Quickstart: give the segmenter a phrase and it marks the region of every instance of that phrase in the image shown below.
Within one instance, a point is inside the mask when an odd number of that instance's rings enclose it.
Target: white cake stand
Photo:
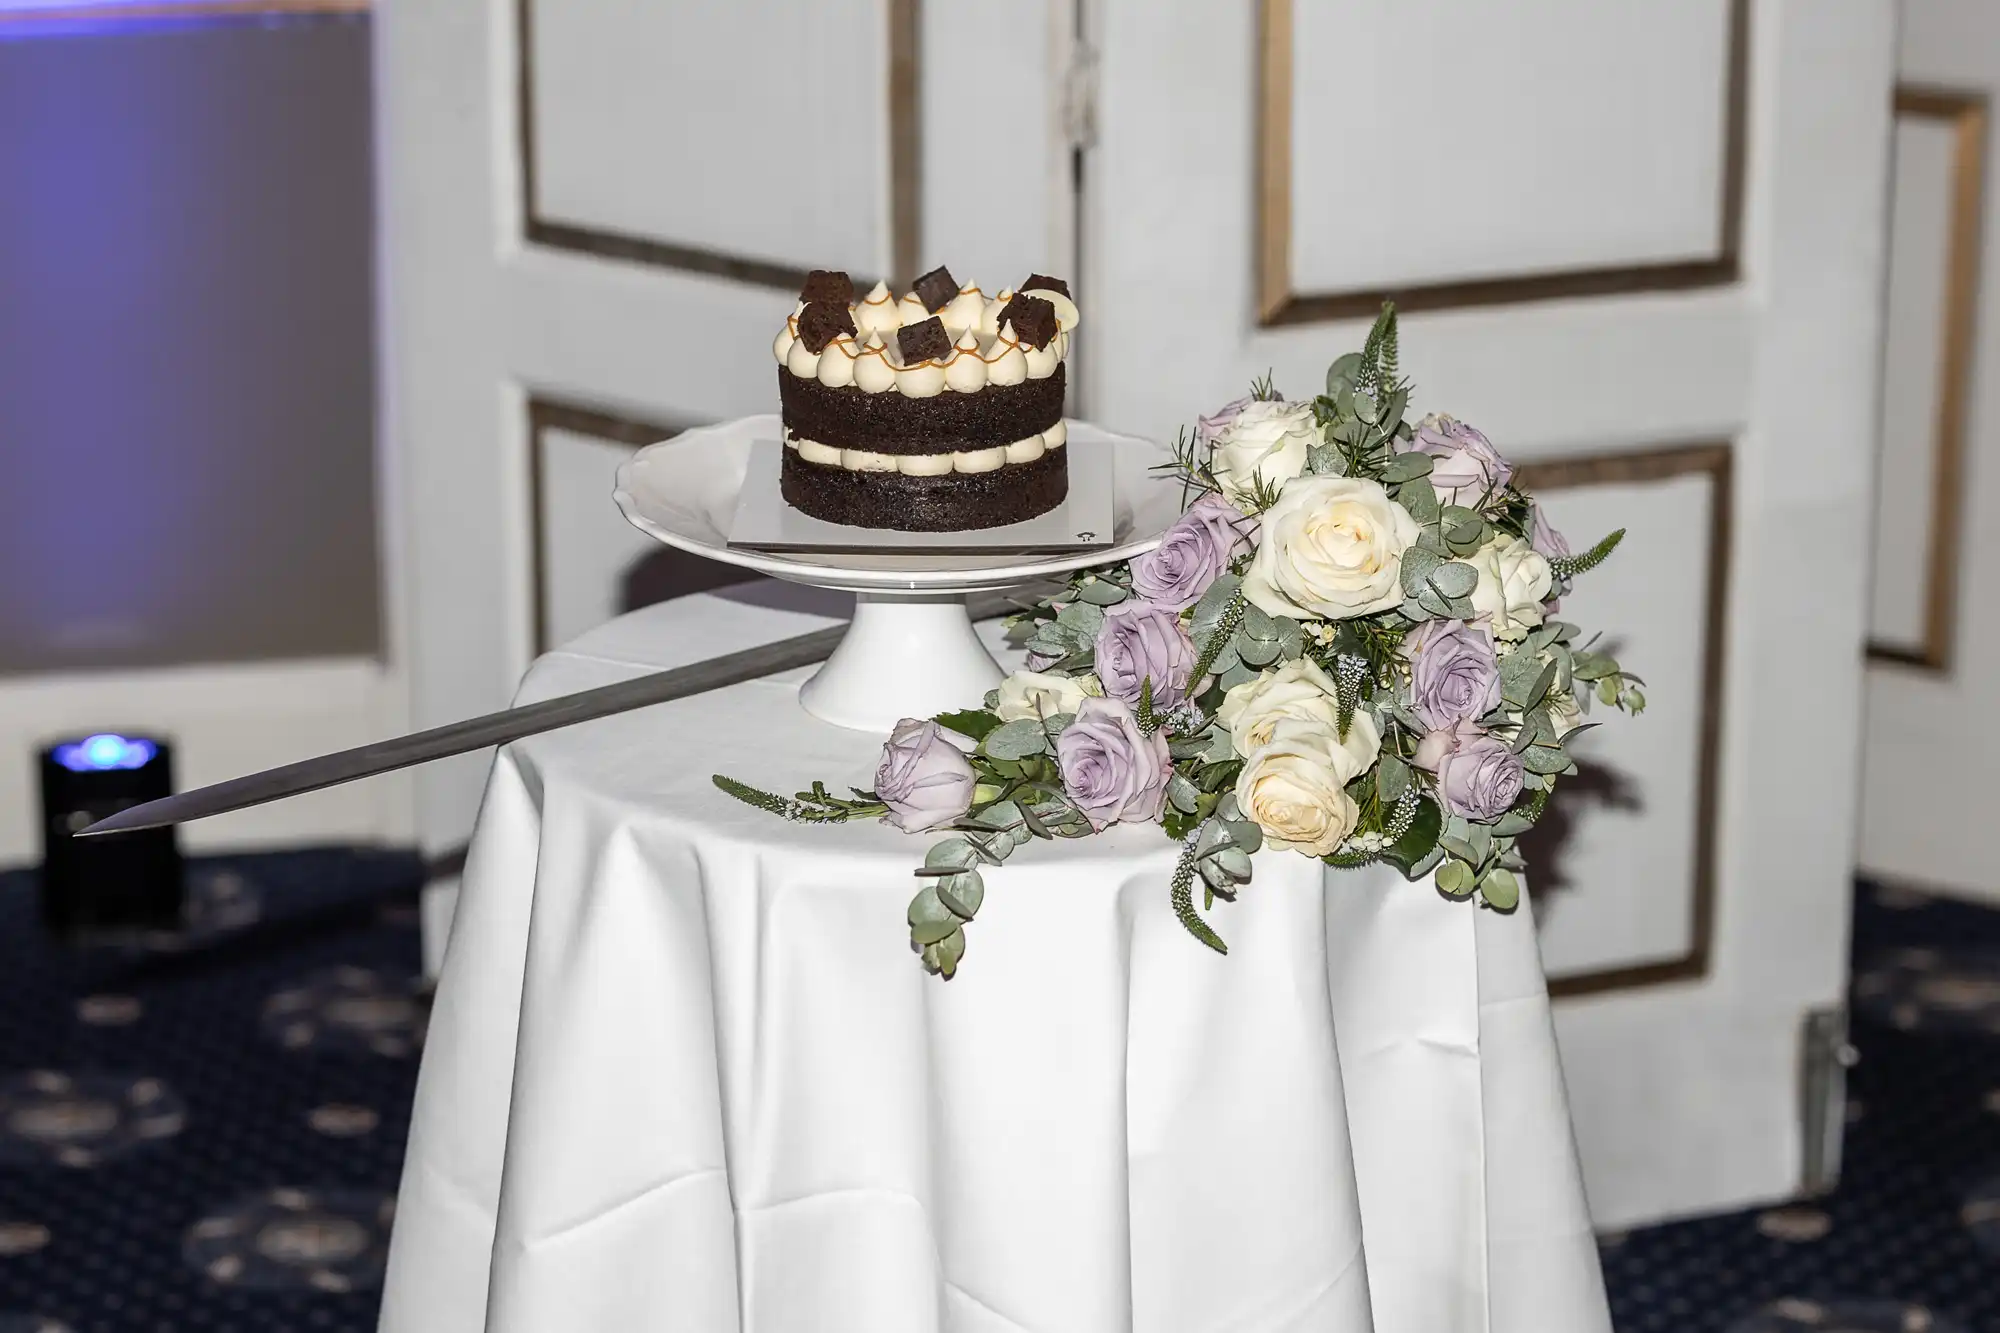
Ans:
[[[899,719],[976,706],[1002,678],[1001,669],[976,635],[965,604],[968,594],[1004,589],[1088,566],[1120,561],[1152,549],[1181,512],[1181,486],[1148,471],[1171,456],[1157,444],[1070,421],[1066,448],[1115,450],[1114,544],[1105,547],[1047,553],[957,554],[910,552],[764,552],[729,547],[728,534],[755,441],[780,439],[780,418],[770,413],[689,431],[641,450],[619,468],[615,501],[630,523],[669,546],[792,582],[856,593],[855,617],[835,653],[800,690],[800,704],[817,718],[851,729],[886,733]]]

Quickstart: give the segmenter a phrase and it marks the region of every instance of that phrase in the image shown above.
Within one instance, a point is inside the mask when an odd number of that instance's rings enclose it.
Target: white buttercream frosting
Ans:
[[[1014,464],[1032,462],[1042,457],[1046,450],[1045,442],[1041,434],[1006,445],[1004,451],[1006,464]]]
[[[840,449],[788,434],[784,446],[795,451],[803,461],[818,465],[839,467],[849,471],[895,472],[910,476],[935,477],[955,472],[973,474],[995,471],[1006,465],[1037,461],[1050,447],[1046,433],[1009,444],[980,450],[945,453],[892,455],[862,450]]]
[[[1049,450],[1059,449],[1065,445],[1067,436],[1065,420],[1059,419],[1056,423],[1042,433],[1041,437]]]
[[[897,391],[906,397],[917,398],[928,398],[943,392],[946,384],[946,372],[942,362],[935,360],[926,360],[898,366],[895,372],[895,383]]]
[[[981,356],[978,339],[970,329],[962,333],[945,365],[945,381],[948,388],[956,392],[966,393],[978,391],[986,385],[988,376],[986,363]]]
[[[1061,359],[1056,337],[1052,339],[1039,350],[1023,343],[1022,350],[1026,361],[1028,378],[1037,380],[1052,376]]]
[[[884,283],[878,281],[862,301],[851,309],[860,335],[864,337],[873,333],[892,334],[900,325],[893,297]]]
[[[879,393],[888,391],[894,387],[896,382],[895,370],[889,361],[886,348],[879,333],[872,333],[868,338],[856,360],[854,370],[854,384],[865,393]]]
[[[775,338],[772,347],[775,358],[780,365],[786,364],[790,350],[796,339],[795,319],[788,319]]]
[[[996,341],[986,355],[988,383],[1001,386],[1019,384],[1028,378],[1028,364],[1010,323],[1003,327]]]
[[[855,365],[859,352],[851,336],[843,334],[835,337],[820,354],[816,377],[821,384],[831,388],[845,387],[853,383],[855,378]]]
[[[1013,295],[1012,290],[1003,288],[997,296],[986,303],[982,311],[978,327],[981,340],[989,343],[999,336],[999,315]]]
[[[1007,446],[998,446],[975,451],[954,452],[951,456],[953,470],[960,473],[975,474],[997,470],[1007,462]]]
[[[789,350],[786,361],[787,369],[793,374],[803,378],[814,378],[818,373],[819,356],[810,351],[803,340],[795,340]]]
[[[921,299],[912,291],[904,295],[896,306],[899,326],[908,326],[920,323],[931,317],[931,313],[925,307]]]
[[[953,455],[948,453],[901,455],[898,461],[898,469],[903,475],[918,476],[938,476],[953,472]]]
[[[938,314],[948,332],[955,336],[978,327],[987,303],[977,285],[968,285],[963,288]]]

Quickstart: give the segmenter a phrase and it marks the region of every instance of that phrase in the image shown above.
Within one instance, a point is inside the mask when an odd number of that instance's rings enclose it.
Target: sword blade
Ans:
[[[599,718],[706,692],[826,660],[848,629],[844,624],[680,667],[286,765],[133,806],[91,824],[73,836],[86,837],[186,823],[517,740]],[[1007,613],[1015,604],[1006,594],[993,594],[970,599],[974,619],[990,619]]]

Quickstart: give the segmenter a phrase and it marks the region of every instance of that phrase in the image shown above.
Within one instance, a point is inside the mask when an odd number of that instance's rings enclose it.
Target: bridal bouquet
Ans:
[[[1609,556],[1623,530],[1577,555],[1512,479],[1512,467],[1479,430],[1443,415],[1408,421],[1409,384],[1398,375],[1395,311],[1386,307],[1361,350],[1334,362],[1316,399],[1283,400],[1266,380],[1177,439],[1171,470],[1192,500],[1153,552],[1083,573],[1009,622],[1028,659],[975,709],[898,723],[884,748],[873,789],[837,797],[820,782],[788,799],[717,775],[722,790],[793,821],[830,822],[876,816],[909,833],[942,833],[915,872],[922,884],[907,913],[913,948],[930,972],[953,975],[986,892],[981,873],[1034,839],[1089,837],[1119,823],[1156,823],[1183,847],[1170,883],[1173,911],[1196,939],[1221,953],[1227,948],[1193,904],[1198,882],[1207,908],[1248,884],[1259,848],[1285,849],[1344,869],[1386,860],[1412,880],[1432,875],[1438,892],[1507,912],[1518,904],[1523,863],[1515,842],[1542,814],[1559,777],[1576,772],[1568,749],[1592,700],[1638,714],[1642,682],[1554,614],[1571,581]]]

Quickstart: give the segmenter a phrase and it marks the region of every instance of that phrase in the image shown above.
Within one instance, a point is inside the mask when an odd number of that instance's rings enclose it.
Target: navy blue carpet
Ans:
[[[0,876],[0,1333],[363,1333],[372,1330],[424,1023],[415,906],[423,869],[412,855],[355,849],[318,849],[194,862],[186,929],[83,950],[58,948],[41,934],[31,872]],[[1602,1255],[1620,1333],[2000,1333],[2000,912],[1864,886],[1857,903],[1853,1035],[1862,1060],[1853,1072],[1843,1182],[1831,1197],[1605,1238]]]

